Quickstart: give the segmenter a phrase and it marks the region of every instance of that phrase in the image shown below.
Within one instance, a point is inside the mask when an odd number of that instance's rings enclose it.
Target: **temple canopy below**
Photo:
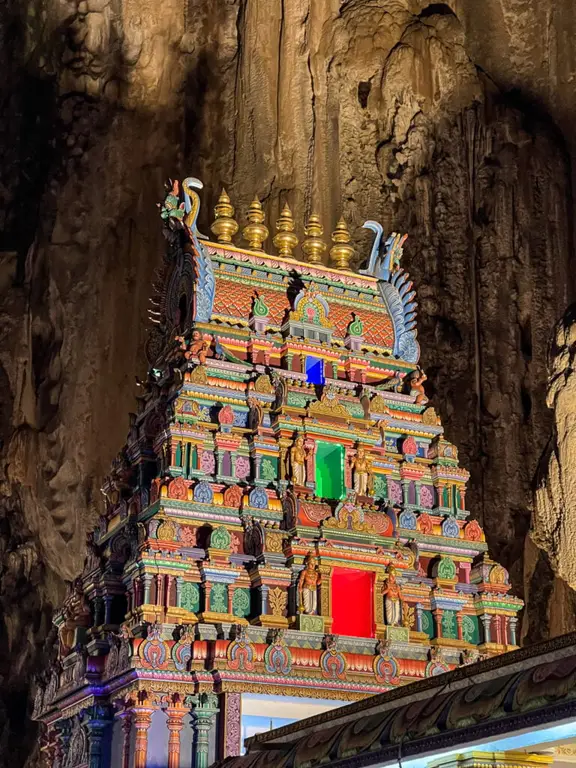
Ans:
[[[248,739],[248,754],[222,761],[213,768],[315,768],[326,765],[336,768],[372,768],[390,766],[405,768],[534,768],[539,765],[567,768],[576,764],[576,632],[530,648],[516,651],[383,694]]]

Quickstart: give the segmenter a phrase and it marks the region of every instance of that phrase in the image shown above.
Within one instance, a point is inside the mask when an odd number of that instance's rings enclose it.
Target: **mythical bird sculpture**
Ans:
[[[196,275],[194,321],[204,323],[209,322],[211,318],[215,292],[215,281],[213,267],[209,253],[199,239],[202,235],[198,232],[197,221],[200,205],[200,198],[196,191],[203,188],[202,182],[194,177],[188,177],[182,183],[185,206],[184,225],[187,231],[195,251],[195,267]]]
[[[420,352],[417,340],[416,317],[417,311],[416,292],[412,290],[413,284],[407,272],[399,265],[403,252],[403,244],[408,236],[393,233],[382,243],[384,233],[381,224],[370,220],[365,222],[364,228],[372,230],[376,235],[372,248],[367,268],[360,272],[377,277],[379,290],[386,304],[394,325],[394,354],[412,364],[418,361]]]

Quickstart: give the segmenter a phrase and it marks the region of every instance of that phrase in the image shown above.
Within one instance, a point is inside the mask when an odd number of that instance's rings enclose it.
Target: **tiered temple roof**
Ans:
[[[366,270],[350,270],[354,249],[344,220],[339,221],[332,236],[329,267],[321,262],[327,249],[318,217],[310,216],[300,252],[290,209],[284,207],[273,239],[277,255],[262,250],[268,235],[260,202],[252,202],[243,232],[248,248],[231,243],[238,229],[230,199],[223,193],[216,208],[213,243],[197,231],[200,182],[191,178],[171,186],[161,209],[168,245],[151,310],[153,328],[146,348],[150,367],[126,443],[104,485],[105,510],[91,538],[85,568],[54,620],[58,633],[58,658],[39,684],[34,716],[46,725],[45,751],[52,766],[64,750],[76,749],[79,766],[99,749],[97,765],[143,766],[162,748],[169,766],[207,765],[209,758],[239,753],[242,693],[354,700],[516,647],[516,623],[521,601],[511,596],[507,570],[489,559],[484,534],[465,506],[468,473],[459,466],[457,448],[445,439],[440,420],[426,395],[417,339],[415,289],[401,265],[403,236],[384,237],[380,224],[365,223],[376,235]]]

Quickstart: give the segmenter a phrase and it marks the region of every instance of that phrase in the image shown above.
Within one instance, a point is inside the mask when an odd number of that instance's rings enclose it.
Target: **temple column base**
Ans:
[[[330,631],[326,626],[325,618],[321,616],[315,615],[300,614],[294,617],[291,617],[290,622],[291,627],[306,632],[315,632],[322,633]]]

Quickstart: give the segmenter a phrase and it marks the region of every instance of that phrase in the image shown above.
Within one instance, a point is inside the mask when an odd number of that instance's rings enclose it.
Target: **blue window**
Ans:
[[[309,356],[306,359],[306,370],[305,370],[308,383],[323,385],[325,382],[324,367],[324,360]]]

